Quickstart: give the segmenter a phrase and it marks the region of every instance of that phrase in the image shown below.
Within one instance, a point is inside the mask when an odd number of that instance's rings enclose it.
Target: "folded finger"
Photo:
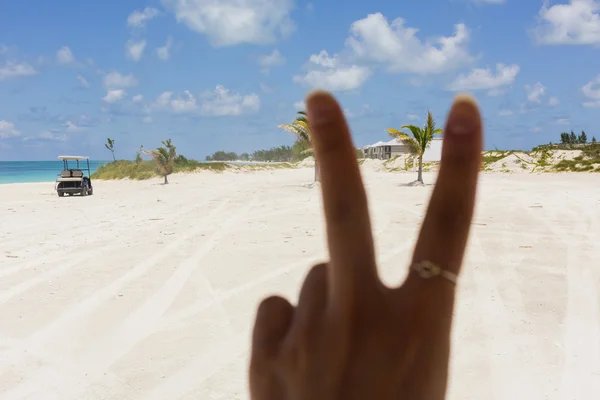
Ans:
[[[259,361],[271,359],[276,356],[282,341],[289,330],[294,316],[294,308],[288,301],[281,297],[277,296],[271,296],[262,301],[258,308],[252,338],[252,358]]]

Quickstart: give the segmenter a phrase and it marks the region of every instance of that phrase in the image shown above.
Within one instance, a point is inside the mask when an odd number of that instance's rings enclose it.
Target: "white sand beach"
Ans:
[[[94,196],[57,198],[52,183],[0,185],[0,399],[62,399],[227,400],[248,399],[246,374],[255,307],[263,297],[277,292],[295,300],[307,268],[326,257],[320,190],[311,186],[312,168],[252,172],[202,173],[170,176],[171,185],[163,186],[160,178],[147,181],[95,181]],[[600,387],[600,174],[496,174],[483,174],[467,257],[458,287],[449,399],[587,400],[598,397]],[[407,187],[417,174],[377,172],[363,167],[368,192],[381,274],[387,284],[395,285],[403,278],[432,186]],[[425,173],[425,181],[433,184],[435,173]]]

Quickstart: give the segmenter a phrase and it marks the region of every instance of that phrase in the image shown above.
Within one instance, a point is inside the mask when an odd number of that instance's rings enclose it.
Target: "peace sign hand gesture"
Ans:
[[[367,201],[349,131],[341,109],[333,97],[325,92],[313,92],[307,99],[308,114],[316,155],[321,167],[321,178],[330,260],[327,264],[315,266],[306,277],[296,308],[280,296],[267,298],[259,305],[253,336],[250,376],[250,391],[253,400],[315,400],[390,399],[431,400],[444,399],[446,390],[450,345],[450,335],[455,288],[452,278],[459,273],[473,213],[482,146],[482,121],[475,101],[465,95],[457,97],[448,116],[440,171],[413,255],[413,265],[404,283],[398,288],[386,288],[378,279]],[[428,273],[419,267],[441,268],[442,274]]]

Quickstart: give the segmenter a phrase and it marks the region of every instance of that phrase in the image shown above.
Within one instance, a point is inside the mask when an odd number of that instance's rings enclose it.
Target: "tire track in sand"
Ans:
[[[563,324],[563,348],[564,363],[560,388],[560,398],[567,400],[588,400],[593,393],[600,393],[600,291],[595,285],[598,280],[598,271],[593,259],[582,256],[579,246],[588,246],[592,249],[600,239],[597,228],[586,226],[582,217],[585,213],[584,209],[570,210],[566,217],[574,226],[570,227],[568,232],[559,229],[551,223],[549,219],[539,216],[528,208],[529,214],[566,245],[566,278],[567,286],[565,318]],[[527,209],[527,205],[523,203],[523,207]],[[598,222],[591,221],[592,225]]]
[[[195,236],[206,227],[202,222],[208,220],[225,210],[230,200],[226,198],[215,208],[211,210],[191,229],[182,235],[179,240],[170,243],[161,249],[161,251],[152,255],[140,263],[109,285],[89,295],[84,299],[71,307],[50,324],[36,332],[28,338],[21,341],[21,347],[29,353],[37,355],[43,355],[51,352],[48,346],[54,341],[68,342],[70,335],[74,331],[70,325],[75,320],[83,315],[87,314],[117,294],[125,285],[142,276],[158,263],[167,258],[185,242]],[[17,363],[16,356],[11,360],[6,360],[7,362],[0,366],[0,375]],[[69,362],[59,355],[61,362]]]
[[[478,312],[483,328],[486,333],[488,354],[492,392],[496,400],[515,399],[534,399],[537,391],[530,376],[518,361],[518,348],[512,340],[513,335],[510,329],[510,318],[508,310],[503,303],[495,280],[498,275],[486,270],[482,271],[473,267],[470,271],[475,285]],[[480,265],[489,265],[487,255],[477,235],[471,235],[470,243],[479,255]]]
[[[103,337],[101,342],[91,347],[90,351],[79,356],[76,363],[86,373],[85,382],[77,387],[75,395],[80,396],[88,386],[103,375],[104,371],[126,354],[138,343],[155,332],[160,319],[173,302],[193,273],[201,268],[200,262],[215,246],[221,239],[229,233],[234,225],[248,214],[258,201],[259,196],[255,195],[249,203],[228,219],[186,260],[181,264],[170,278],[120,325],[107,335]],[[205,288],[211,297],[215,295],[207,278],[203,275]],[[228,319],[226,312],[222,308],[223,318]]]

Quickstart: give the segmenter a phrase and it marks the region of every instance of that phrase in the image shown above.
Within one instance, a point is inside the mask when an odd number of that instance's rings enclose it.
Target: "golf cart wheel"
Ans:
[[[58,196],[59,197],[63,197],[64,196],[64,192],[59,191],[57,192]]]

